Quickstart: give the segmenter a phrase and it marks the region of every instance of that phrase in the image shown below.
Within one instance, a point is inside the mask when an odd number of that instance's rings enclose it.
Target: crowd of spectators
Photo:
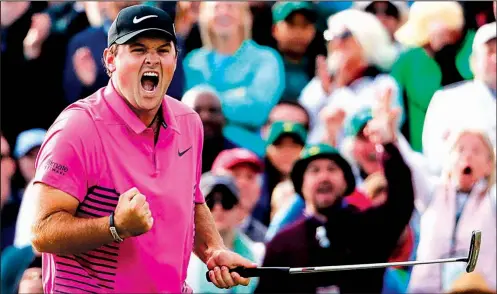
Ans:
[[[110,25],[122,8],[139,3],[161,7],[174,18],[179,50],[176,72],[167,93],[198,112],[204,128],[201,188],[226,247],[261,265],[296,267],[432,259],[467,255],[472,230],[481,230],[483,235],[478,265],[472,274],[464,273],[464,264],[442,264],[317,274],[294,277],[253,278],[248,286],[219,290],[205,279],[206,266],[194,254],[190,260],[187,282],[196,293],[305,293],[496,293],[496,120],[496,2],[416,1],[317,1],[303,2],[259,1],[236,2],[136,1],[109,2],[99,1],[1,1],[1,94],[2,98],[1,179],[1,293],[42,293],[41,256],[31,247],[32,227],[39,202],[30,192],[37,155],[47,130],[65,107],[107,85],[109,78],[101,61]]]

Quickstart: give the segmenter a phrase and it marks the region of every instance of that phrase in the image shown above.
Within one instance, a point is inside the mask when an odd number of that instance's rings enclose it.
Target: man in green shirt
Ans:
[[[472,79],[473,75],[469,65],[469,57],[471,53],[471,48],[475,32],[465,28],[465,22],[461,5],[456,2],[420,2],[412,4],[408,22],[396,32],[395,37],[400,43],[409,48],[402,54],[392,68],[391,75],[396,79],[403,94],[407,115],[407,119],[403,129],[403,133],[409,141],[415,151],[422,151],[422,134],[426,111],[434,93],[444,86],[460,81]]]

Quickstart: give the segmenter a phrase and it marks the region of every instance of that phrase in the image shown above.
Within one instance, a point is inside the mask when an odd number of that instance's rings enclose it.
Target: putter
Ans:
[[[296,274],[300,274],[324,272],[328,272],[352,270],[370,269],[379,268],[384,268],[392,266],[406,266],[443,263],[460,262],[466,262],[466,272],[469,273],[473,272],[476,266],[479,254],[481,239],[481,231],[473,231],[468,256],[462,257],[438,259],[427,261],[412,261],[398,262],[376,263],[367,264],[347,265],[313,267],[292,268],[288,267],[266,267],[250,268],[238,267],[230,270],[230,272],[237,272],[243,277],[273,277],[276,275],[280,276]],[[210,283],[209,271],[205,274],[207,279]]]

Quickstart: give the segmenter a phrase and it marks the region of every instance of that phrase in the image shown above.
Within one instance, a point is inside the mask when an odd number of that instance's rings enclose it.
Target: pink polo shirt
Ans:
[[[157,143],[154,147],[153,130],[145,126],[131,110],[109,81],[109,85],[90,96],[71,105],[63,111],[49,130],[37,160],[35,181],[46,183],[75,197],[80,203],[76,216],[84,218],[107,217],[115,209],[120,195],[134,186],[147,197],[154,220],[154,226],[150,231],[140,236],[127,239],[122,243],[112,243],[82,254],[66,255],[43,254],[43,281],[45,293],[71,293],[80,292],[110,293],[150,293],[181,292],[186,278],[188,262],[193,248],[194,226],[194,205],[205,201],[198,187],[201,171],[201,156],[203,141],[203,128],[198,115],[181,102],[166,96],[162,105],[164,119]]]

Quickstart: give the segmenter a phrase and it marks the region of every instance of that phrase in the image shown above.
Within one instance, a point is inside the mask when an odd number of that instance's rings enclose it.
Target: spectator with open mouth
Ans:
[[[496,161],[495,150],[485,130],[464,128],[453,132],[448,140],[443,176],[434,184],[419,185],[424,180],[422,171],[413,170],[414,180],[418,189],[425,189],[418,195],[425,195],[416,199],[416,208],[422,212],[421,220],[420,241],[417,253],[418,260],[451,257],[465,255],[469,249],[468,238],[473,230],[480,230],[485,237],[482,240],[479,261],[476,267],[475,271],[483,276],[489,287],[495,291],[496,287],[496,210],[495,167]],[[419,267],[413,269],[409,287],[411,292],[418,293],[432,293],[449,290],[451,286],[464,272],[464,267],[459,264],[447,264],[445,265],[430,265]]]
[[[351,166],[340,154],[337,149],[325,144],[309,145],[304,148],[300,158],[292,168],[291,177],[296,192],[304,198],[307,217],[299,221],[278,233],[267,245],[263,266],[277,266],[302,267],[355,263],[384,262],[388,260],[397,244],[398,240],[409,221],[414,207],[414,198],[410,170],[394,143],[396,139],[395,127],[385,125],[391,122],[379,115],[367,128],[367,136],[377,144],[381,144],[384,149],[383,157],[386,177],[389,189],[387,199],[382,205],[361,210],[349,203],[346,196],[351,195],[355,189],[355,181]],[[383,287],[383,277],[385,270],[355,271],[286,277],[261,278],[256,292],[316,293],[333,292],[380,292]]]

